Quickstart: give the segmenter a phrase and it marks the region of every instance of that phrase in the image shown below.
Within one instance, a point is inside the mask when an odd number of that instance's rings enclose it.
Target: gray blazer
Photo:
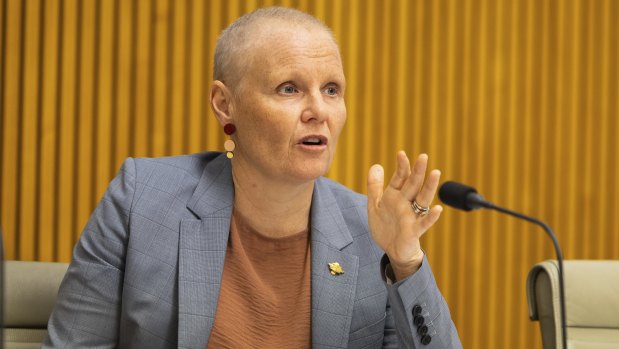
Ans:
[[[48,325],[49,332],[42,348],[206,348],[216,311],[233,205],[234,193],[229,159],[219,153],[202,153],[193,155],[150,159],[127,159],[89,220],[74,250],[73,259],[59,291],[58,300]],[[379,348],[383,347],[436,348],[462,347],[447,306],[436,285],[427,260],[412,277],[392,285],[385,281],[383,252],[373,243],[368,231],[366,205],[367,199],[328,179],[321,178],[316,181],[312,202],[311,217],[312,344],[314,348]],[[413,309],[416,305],[431,338],[430,344],[424,345],[413,321]],[[346,273],[336,276],[330,275],[328,262],[339,262]]]

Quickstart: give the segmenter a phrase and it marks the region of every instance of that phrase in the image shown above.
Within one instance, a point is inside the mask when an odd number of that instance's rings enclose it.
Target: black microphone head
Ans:
[[[473,204],[470,200],[471,196],[477,194],[477,190],[472,187],[452,181],[447,181],[441,185],[438,195],[440,200],[447,205],[461,210],[470,211],[480,207]]]

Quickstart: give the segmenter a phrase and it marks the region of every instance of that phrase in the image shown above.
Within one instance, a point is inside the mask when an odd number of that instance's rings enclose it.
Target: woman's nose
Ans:
[[[307,102],[305,107],[301,116],[303,122],[323,122],[327,119],[329,114],[328,110],[328,106],[321,93],[313,93],[307,96]]]

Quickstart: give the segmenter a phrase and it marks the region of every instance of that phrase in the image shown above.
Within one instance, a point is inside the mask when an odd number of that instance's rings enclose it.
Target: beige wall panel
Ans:
[[[295,7],[316,15],[332,28],[340,44],[347,80],[348,121],[338,144],[339,148],[329,176],[358,191],[364,192],[368,167],[381,162],[388,173],[394,171],[396,151],[403,149],[412,157],[424,151],[430,155],[430,166],[441,169],[443,177],[472,184],[494,202],[544,219],[555,229],[567,258],[619,259],[619,169],[617,164],[619,120],[619,2],[611,0],[439,0],[279,1],[155,0],[5,0],[1,7],[1,61],[0,217],[8,259],[69,261],[74,245],[96,203],[126,157],[159,156],[222,149],[225,137],[208,104],[215,42],[221,30],[239,16],[261,6],[273,4]],[[541,348],[538,326],[528,320],[524,285],[528,269],[537,262],[555,256],[550,242],[538,228],[492,212],[465,213],[447,209],[439,222],[422,241],[466,348]]]

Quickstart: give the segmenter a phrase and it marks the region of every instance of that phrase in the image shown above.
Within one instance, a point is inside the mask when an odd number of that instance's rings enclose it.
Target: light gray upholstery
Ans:
[[[68,268],[68,263],[5,261],[5,268],[4,334],[5,349],[16,349],[39,348],[47,333],[47,323],[54,306],[59,286]]]
[[[592,349],[619,348],[619,260],[570,260],[564,262],[565,274],[565,287],[567,322],[567,334],[568,348],[573,349],[588,348]],[[543,344],[545,349],[562,347],[559,295],[558,263],[552,259],[535,265],[529,273],[527,281],[527,293],[530,319],[540,321]]]

